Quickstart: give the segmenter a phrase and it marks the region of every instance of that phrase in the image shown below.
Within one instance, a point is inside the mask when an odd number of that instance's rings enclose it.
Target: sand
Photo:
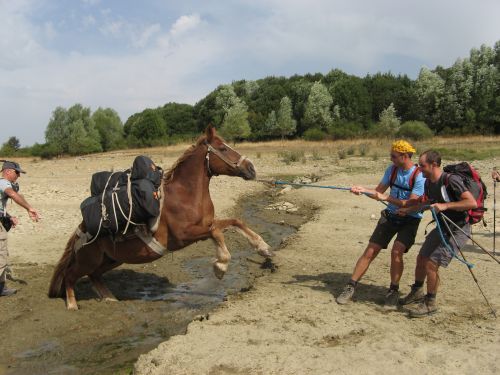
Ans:
[[[140,356],[135,366],[135,374],[355,374],[359,373],[390,374],[395,373],[494,374],[499,372],[498,360],[500,349],[499,322],[493,318],[466,267],[456,261],[440,273],[442,282],[438,296],[440,313],[424,319],[409,319],[404,312],[383,312],[381,306],[389,281],[389,252],[385,251],[375,260],[357,290],[354,303],[342,307],[334,301],[348,279],[356,260],[363,250],[379,216],[380,204],[367,198],[341,192],[310,188],[290,191],[284,196],[293,196],[295,202],[312,202],[321,208],[313,220],[302,226],[298,232],[277,255],[278,272],[259,279],[253,290],[239,297],[232,297],[207,320],[190,324],[186,335],[172,337],[150,353]],[[359,159],[328,164],[324,161],[311,162],[309,166],[297,166],[295,172],[313,172],[323,176],[322,184],[348,185],[354,183],[375,186],[388,162]],[[467,246],[464,253],[476,266],[474,270],[484,291],[494,306],[500,306],[499,280],[500,266],[472,246]],[[405,258],[406,269],[401,282],[402,293],[408,292],[412,283],[416,255],[423,240],[425,224],[431,220],[427,214],[420,228],[416,244]],[[493,192],[487,171],[497,164],[497,159],[476,163]],[[477,226],[474,237],[491,248],[491,233]],[[270,177],[276,172],[263,160],[257,160],[258,169]],[[486,218],[492,227],[491,211]]]

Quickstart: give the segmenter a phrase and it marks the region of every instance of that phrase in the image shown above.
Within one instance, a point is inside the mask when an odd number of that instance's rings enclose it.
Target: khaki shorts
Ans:
[[[434,262],[440,266],[447,267],[452,260],[453,256],[443,243],[441,237],[437,228],[434,228],[427,236],[423,244],[419,254],[424,257],[430,258]],[[455,227],[451,228],[457,244],[453,239],[444,225],[440,225],[446,240],[456,253],[466,244],[469,238],[463,233]],[[465,224],[459,225],[466,234],[470,235],[470,224]],[[449,227],[452,227],[451,223]]]
[[[394,236],[397,235],[395,241],[402,243],[405,247],[405,253],[409,250],[414,243],[418,228],[421,220],[417,218],[405,217],[407,218],[399,218],[389,214],[385,209],[382,213],[377,225],[369,241],[378,245],[384,249],[388,247],[388,245]]]
[[[7,244],[7,232],[0,223],[0,282],[5,282],[6,280],[6,275],[8,267],[8,256],[9,256]]]

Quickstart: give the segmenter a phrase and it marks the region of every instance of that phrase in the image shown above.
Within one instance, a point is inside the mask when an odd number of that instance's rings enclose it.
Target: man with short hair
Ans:
[[[0,297],[13,295],[18,291],[5,287],[6,277],[8,269],[8,262],[7,233],[11,226],[14,227],[19,223],[18,219],[7,214],[6,209],[7,200],[10,198],[19,205],[26,209],[31,219],[37,222],[40,218],[38,213],[26,200],[22,195],[18,193],[19,188],[16,182],[21,173],[26,173],[18,163],[10,161],[4,161],[1,172],[0,185]]]
[[[470,234],[470,225],[468,221],[468,211],[477,207],[477,203],[472,193],[468,190],[460,176],[455,174],[446,174],[441,168],[441,155],[437,151],[429,150],[421,154],[419,161],[419,166],[427,180],[425,187],[425,193],[423,198],[419,200],[408,202],[407,207],[402,208],[397,212],[403,216],[413,212],[419,212],[430,206],[437,214],[442,233],[448,245],[443,242],[438,228],[433,229],[427,236],[417,257],[417,262],[415,272],[415,281],[409,294],[400,300],[400,305],[408,305],[419,301],[416,307],[408,309],[410,317],[423,317],[433,314],[438,311],[436,297],[439,281],[439,267],[447,267],[453,256],[447,246],[451,246],[456,254],[466,243]],[[444,214],[463,231],[450,224],[449,226],[453,235],[450,234],[440,213]],[[427,295],[423,293],[423,283],[427,278]]]
[[[336,299],[338,304],[347,304],[353,297],[357,284],[381,250],[387,248],[392,238],[396,236],[391,253],[390,286],[385,298],[384,308],[392,310],[397,308],[399,296],[399,282],[404,269],[403,256],[411,247],[414,243],[422,213],[415,213],[403,218],[395,214],[398,209],[405,206],[409,199],[418,199],[423,193],[425,180],[417,167],[411,159],[415,149],[410,143],[401,140],[393,143],[390,154],[392,165],[387,168],[381,181],[374,190],[358,186],[353,186],[350,191],[356,194],[365,194],[374,199],[388,202],[388,207],[384,210],[364,252],[358,260],[356,264],[351,278],[344,288],[343,292]],[[390,194],[384,193],[390,186]]]

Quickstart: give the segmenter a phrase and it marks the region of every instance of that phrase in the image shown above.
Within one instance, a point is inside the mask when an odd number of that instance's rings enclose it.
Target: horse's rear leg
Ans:
[[[74,289],[77,281],[82,277],[92,273],[103,263],[103,252],[96,243],[84,247],[76,251],[75,260],[67,270],[65,274],[66,301],[67,309],[70,310],[78,310],[78,307]]]
[[[100,297],[102,299],[106,301],[117,301],[116,297],[112,293],[105,284],[102,278],[102,274],[111,270],[117,267],[123,263],[114,260],[105,255],[102,263],[93,273],[89,275],[89,279],[90,279],[96,292]]]
[[[216,255],[217,259],[213,262],[213,268],[215,276],[219,279],[222,279],[227,270],[228,266],[231,256],[225,244],[224,236],[221,230],[217,228],[213,228],[211,232],[212,238],[217,246]]]
[[[270,250],[270,246],[264,241],[262,237],[253,231],[242,221],[238,219],[224,219],[220,220],[215,220],[214,226],[222,231],[223,230],[230,226],[234,226],[249,242],[256,250],[258,254],[266,258],[273,257],[274,253]]]

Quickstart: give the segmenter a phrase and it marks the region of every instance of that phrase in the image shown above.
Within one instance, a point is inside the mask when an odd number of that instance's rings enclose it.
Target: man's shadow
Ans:
[[[146,299],[151,300],[160,299],[175,285],[171,284],[166,277],[161,277],[155,274],[138,272],[128,269],[119,269],[107,272],[103,276],[104,283],[118,300],[135,300]],[[99,298],[97,294],[94,290],[90,281],[88,278],[82,278],[77,283],[75,290],[78,300],[86,300]]]
[[[316,275],[293,275],[294,280],[285,283],[285,284],[303,286],[315,290],[329,293],[335,298],[339,296],[352,275],[347,273],[328,272]],[[383,305],[385,295],[387,292],[387,287],[376,285],[371,285],[365,284],[361,281],[357,285],[355,293],[353,297],[353,301]],[[309,281],[313,281],[321,283],[321,285],[307,285]]]

